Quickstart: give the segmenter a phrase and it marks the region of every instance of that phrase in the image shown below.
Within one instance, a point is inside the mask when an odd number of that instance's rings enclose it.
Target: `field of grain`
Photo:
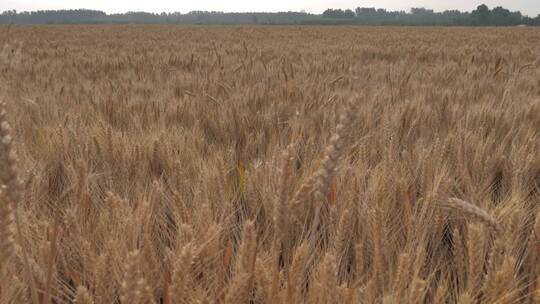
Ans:
[[[355,27],[88,26],[15,26],[0,28],[0,98],[4,109],[0,115],[0,251],[0,303],[426,303],[540,303],[540,31],[532,28],[386,28]]]

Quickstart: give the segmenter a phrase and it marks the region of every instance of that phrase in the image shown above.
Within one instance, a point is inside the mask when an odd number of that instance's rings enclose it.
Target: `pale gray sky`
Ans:
[[[161,11],[171,12],[178,11],[184,13],[194,10],[210,10],[230,12],[279,11],[298,11],[303,10],[314,13],[320,13],[327,8],[343,8],[370,7],[385,8],[389,10],[407,10],[413,7],[423,7],[440,11],[447,9],[458,9],[462,11],[471,11],[483,2],[490,7],[502,6],[511,10],[519,10],[524,14],[534,17],[540,14],[540,0],[454,0],[450,1],[446,0],[362,0],[358,1],[348,0],[293,0],[275,0],[265,1],[243,0],[162,0],[134,0],[126,1],[104,0],[1,0],[0,5],[0,11],[15,9],[19,11],[30,10],[59,9],[71,9],[82,8],[102,10],[109,13],[132,11],[163,12]]]

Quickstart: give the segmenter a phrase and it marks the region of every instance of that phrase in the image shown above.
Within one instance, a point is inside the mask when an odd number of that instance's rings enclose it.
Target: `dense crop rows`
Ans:
[[[0,117],[0,183],[5,185],[0,193],[0,303],[381,303],[540,303],[540,37],[538,29],[518,28],[221,27],[130,26],[18,26],[0,29],[0,98],[6,105]]]

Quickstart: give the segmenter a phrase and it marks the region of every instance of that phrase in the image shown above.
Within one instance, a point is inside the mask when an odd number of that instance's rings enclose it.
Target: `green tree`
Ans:
[[[488,7],[484,4],[478,6],[476,10],[472,12],[473,19],[480,25],[489,25],[490,23],[491,16],[491,12]]]
[[[496,7],[492,10],[493,22],[494,25],[508,25],[511,23],[510,16],[510,11],[499,6],[500,7]]]

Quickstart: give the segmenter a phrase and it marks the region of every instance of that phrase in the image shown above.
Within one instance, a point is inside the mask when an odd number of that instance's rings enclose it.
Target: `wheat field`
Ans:
[[[540,303],[540,31],[530,28],[250,27],[200,26],[15,26],[0,28],[0,98],[3,107],[0,118],[0,303],[190,303]]]

